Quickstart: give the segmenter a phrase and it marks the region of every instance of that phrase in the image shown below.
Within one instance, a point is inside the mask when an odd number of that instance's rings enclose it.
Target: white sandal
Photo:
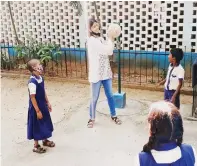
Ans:
[[[93,128],[94,122],[94,120],[89,119],[87,126],[89,128]]]

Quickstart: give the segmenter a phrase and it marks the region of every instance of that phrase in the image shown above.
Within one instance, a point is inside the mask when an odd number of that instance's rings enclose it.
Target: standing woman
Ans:
[[[107,34],[108,40],[104,42],[104,39],[100,37],[100,27],[98,22],[93,18],[89,20],[89,28],[90,36],[87,43],[88,54],[89,68],[89,80],[91,88],[91,99],[89,112],[90,116],[87,127],[92,128],[94,124],[95,120],[96,106],[100,92],[101,85],[103,85],[106,97],[107,97],[108,103],[110,110],[111,118],[115,123],[116,124],[121,124],[121,123],[120,119],[116,116],[115,106],[112,89],[112,73],[109,60],[109,55],[113,55],[114,45],[114,39],[112,36],[108,35]]]

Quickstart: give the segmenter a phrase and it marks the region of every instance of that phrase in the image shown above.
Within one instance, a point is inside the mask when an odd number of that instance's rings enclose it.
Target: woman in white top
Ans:
[[[116,115],[115,106],[113,97],[112,86],[112,73],[108,56],[113,54],[114,44],[114,38],[109,36],[107,41],[104,41],[104,39],[100,37],[100,27],[98,22],[93,18],[89,20],[89,26],[90,36],[87,43],[88,56],[89,66],[89,80],[91,88],[91,98],[89,114],[90,112],[90,118],[88,122],[88,127],[91,128],[93,127],[95,119],[96,107],[97,102],[100,92],[101,85],[103,85],[108,102],[108,103],[110,110],[111,118],[115,123],[116,124],[121,124],[121,122],[117,116]]]

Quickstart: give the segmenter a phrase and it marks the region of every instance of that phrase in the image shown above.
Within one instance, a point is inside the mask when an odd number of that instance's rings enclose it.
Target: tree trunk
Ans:
[[[16,39],[17,44],[21,43],[20,42],[17,34],[15,25],[13,17],[11,8],[10,1],[8,1],[9,12],[10,14],[12,24],[14,32]]]
[[[99,17],[99,14],[97,8],[96,1],[93,2],[93,3],[95,10],[96,16],[100,26],[100,32],[102,38],[103,36],[103,34],[101,24]]]

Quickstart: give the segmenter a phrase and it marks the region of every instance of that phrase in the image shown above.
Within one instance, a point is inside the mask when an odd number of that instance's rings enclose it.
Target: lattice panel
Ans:
[[[103,2],[99,1],[101,2],[97,2],[98,10],[100,14],[102,28],[106,33],[106,29],[109,23],[114,22],[120,22],[121,27],[123,32],[121,36],[122,48],[127,49],[135,49],[148,50],[153,48],[153,46],[155,50],[164,50],[165,47],[168,50],[173,47],[180,47],[184,48],[186,43],[184,43],[184,35],[191,35],[191,44],[189,49],[191,50],[191,45],[193,45],[193,51],[197,52],[197,48],[196,25],[196,21],[197,17],[196,12],[196,2],[190,2],[188,3],[193,3],[192,9],[193,13],[190,17],[193,17],[194,22],[190,30],[187,34],[183,34],[184,29],[185,9],[185,4],[189,2],[174,1],[152,1],[113,1],[107,1]],[[89,15],[95,12],[94,7],[90,1],[89,4]]]
[[[79,18],[73,8],[68,4],[69,2],[58,1],[54,2],[46,1],[32,1],[34,2],[28,1],[20,2],[11,2],[11,5],[16,26],[16,29],[19,36],[20,40],[26,40],[26,36],[31,36],[39,41],[45,42],[46,41],[54,42],[62,45],[63,46],[67,46],[68,44],[73,45],[77,45],[79,42]],[[8,8],[7,2],[1,2],[1,7],[2,11],[1,16],[1,37],[4,39],[14,40],[14,35],[11,24],[10,16]]]
[[[121,43],[122,48],[134,50],[135,49],[150,50],[154,47],[155,50],[164,50],[164,48],[180,47],[184,48],[186,46],[193,46],[193,51],[197,52],[197,2],[166,1],[97,1],[98,12],[100,13],[101,25],[105,35],[107,27],[111,22],[119,22],[122,28]],[[84,16],[80,17],[76,15],[76,11],[70,6],[67,1],[20,1],[11,2],[11,4],[17,31],[19,35],[20,40],[26,40],[27,35],[31,36],[39,41],[49,41],[58,43],[65,47],[69,45],[72,47],[77,45],[86,38],[86,34],[82,31],[80,29],[84,21]],[[14,35],[9,12],[7,2],[1,2],[1,39],[14,40]],[[88,1],[88,10],[89,16],[93,14],[95,15],[95,11],[91,1]],[[191,21],[187,22],[189,18]]]
[[[193,6],[192,17],[192,25],[191,32],[192,30],[191,37],[191,44],[193,47],[193,51],[196,51],[197,53],[197,2],[193,2]]]

